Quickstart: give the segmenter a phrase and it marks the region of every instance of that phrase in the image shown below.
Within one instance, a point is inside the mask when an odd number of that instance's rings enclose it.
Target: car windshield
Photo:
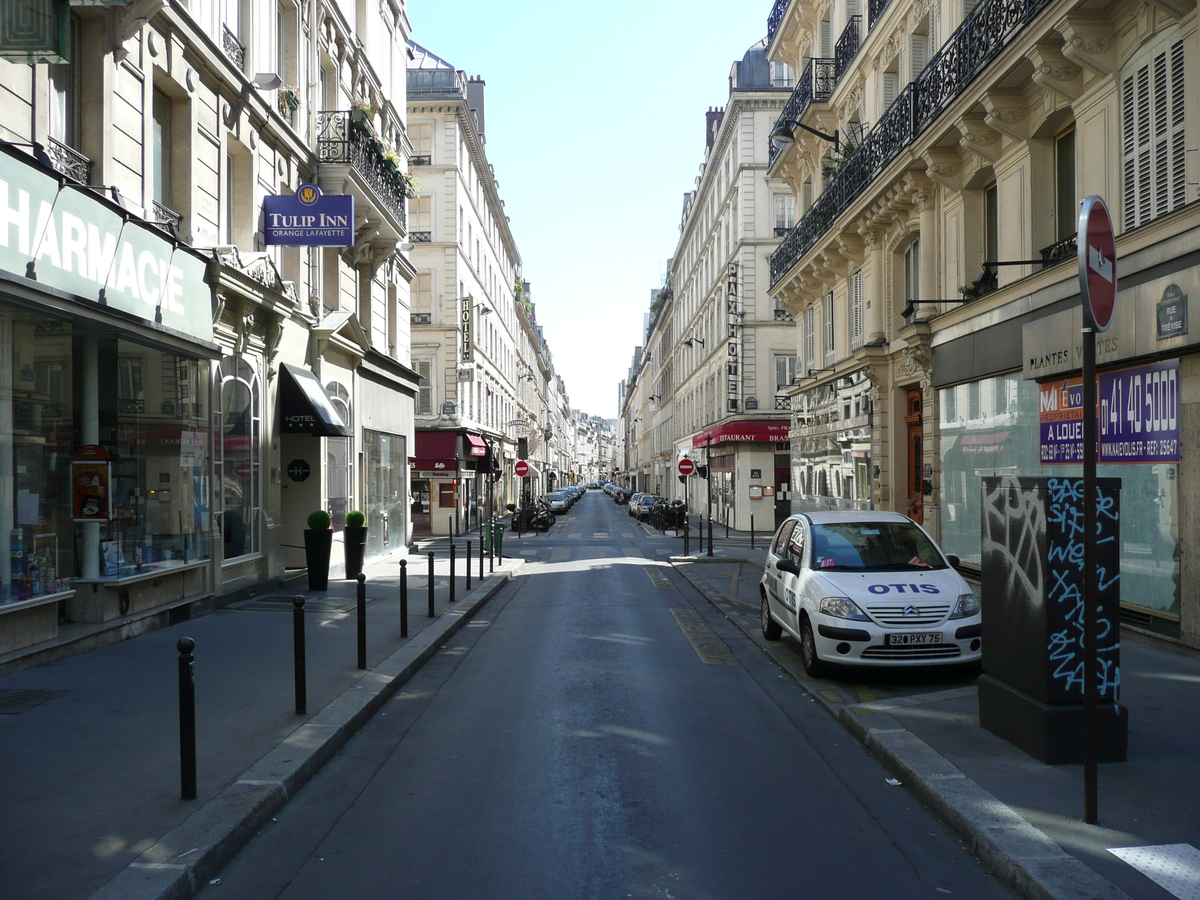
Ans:
[[[646,495],[641,498],[641,503],[646,506],[652,505],[655,501],[655,497],[651,495]]]
[[[565,498],[564,494],[559,492],[549,494],[549,500],[564,500]]]
[[[812,568],[828,570],[885,570],[904,571],[946,568],[946,563],[930,539],[918,527],[908,522],[848,522],[842,523],[814,524],[812,528]]]

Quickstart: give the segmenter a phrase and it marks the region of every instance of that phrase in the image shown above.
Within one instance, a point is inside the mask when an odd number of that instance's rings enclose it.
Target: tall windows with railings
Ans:
[[[835,359],[835,321],[833,292],[829,291],[825,296],[823,304],[824,348],[824,366],[831,366]]]
[[[1186,156],[1185,47],[1176,30],[1169,33],[1138,53],[1123,69],[1121,75],[1121,121],[1123,198],[1122,223],[1126,230],[1136,227],[1183,205],[1187,200]]]
[[[218,487],[218,499],[224,545],[224,560],[230,560],[260,552],[261,480],[261,443],[262,413],[259,375],[251,361],[243,357],[225,357],[219,367],[218,407],[216,411],[217,437],[214,466]]]
[[[1075,168],[1076,164],[1075,141],[1075,130],[1073,126],[1055,140],[1055,197],[1056,241],[1068,240],[1076,233],[1078,226],[1078,210],[1079,206],[1076,194]]]
[[[49,136],[66,147],[79,149],[79,95],[81,66],[76,63],[61,63],[47,66],[50,84],[50,103]],[[77,16],[72,14],[69,21],[70,33],[70,60],[78,60],[78,55],[80,24]],[[82,180],[86,181],[86,170]]]
[[[163,90],[154,89],[152,101],[152,132],[151,136],[153,173],[152,174],[152,197],[155,203],[169,209],[173,209],[172,176],[172,100]]]
[[[864,340],[865,309],[862,270],[858,269],[852,273],[849,283],[849,305],[850,345],[852,350],[862,347]]]

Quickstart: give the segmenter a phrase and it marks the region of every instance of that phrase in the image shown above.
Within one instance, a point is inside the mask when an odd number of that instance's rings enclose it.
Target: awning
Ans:
[[[415,451],[409,466],[417,471],[446,472],[452,476],[456,471],[457,431],[417,430],[415,436]]]
[[[352,435],[352,431],[343,420],[330,398],[316,377],[310,370],[283,362],[280,367],[283,376],[280,382],[281,433],[306,434],[325,437],[343,437]]]
[[[487,446],[482,437],[467,433],[464,435],[467,445],[465,448],[470,456],[487,456]]]
[[[724,423],[715,427],[699,433],[692,438],[692,447],[705,447],[710,436],[712,443],[727,442],[785,442],[789,440],[789,430],[790,424],[788,419],[772,419],[768,420],[738,420]]]
[[[963,434],[958,443],[965,454],[988,454],[998,452],[1002,447],[1005,440],[1008,436],[1008,431],[999,431],[995,432]]]

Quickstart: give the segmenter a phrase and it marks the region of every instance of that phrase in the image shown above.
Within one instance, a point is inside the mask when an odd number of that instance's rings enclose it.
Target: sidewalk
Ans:
[[[435,618],[428,618],[427,557],[408,556],[409,638],[399,637],[399,555],[367,566],[367,670],[357,670],[356,582],[331,579],[328,592],[309,592],[301,581],[270,595],[250,598],[198,618],[0,678],[0,804],[0,879],[5,900],[69,900],[89,897],[134,900],[188,896],[216,872],[389,697],[523,565],[521,559],[503,559],[480,585],[478,556],[473,561],[472,591],[467,593],[461,558],[457,566],[456,603],[449,605],[449,557],[441,547],[435,561]],[[195,639],[198,800],[180,801],[177,641],[185,636]],[[292,597],[306,595],[307,715],[295,714]]]
[[[1200,660],[1125,637],[1122,643],[1121,702],[1128,707],[1130,725],[1128,762],[1100,765],[1098,783],[1100,826],[1083,825],[1083,773],[1081,765],[1045,766],[979,726],[976,688],[929,685],[894,692],[897,677],[839,673],[839,684],[805,676],[793,641],[767,645],[760,635],[758,586],[766,545],[754,552],[717,541],[714,559],[672,560],[680,571],[877,757],[901,784],[950,825],[999,878],[1026,897],[1041,900],[1099,900],[1196,898],[1200,893],[1200,781],[1195,776],[1195,760],[1200,749]],[[1175,873],[1176,882],[1163,889],[1133,865]],[[1134,847],[1155,848],[1128,863],[1109,850]]]

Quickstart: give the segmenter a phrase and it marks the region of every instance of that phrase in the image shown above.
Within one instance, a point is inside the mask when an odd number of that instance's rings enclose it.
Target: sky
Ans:
[[[651,290],[661,286],[678,237],[684,192],[691,191],[703,160],[706,110],[726,105],[730,67],[764,36],[773,0],[612,0],[601,4],[540,0],[407,0],[414,41],[468,74],[486,80],[486,153],[494,168],[537,315],[574,409],[608,418],[617,417],[618,383],[626,377],[634,348],[640,344]]]

